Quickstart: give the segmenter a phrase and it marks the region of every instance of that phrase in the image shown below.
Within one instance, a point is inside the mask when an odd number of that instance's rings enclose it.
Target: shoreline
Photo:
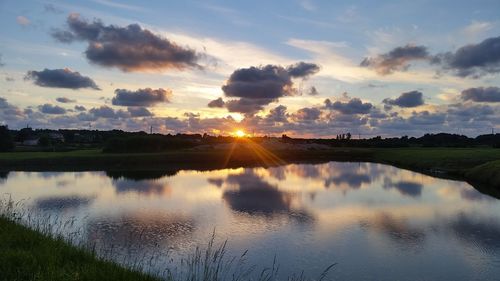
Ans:
[[[98,150],[82,150],[66,152],[20,152],[0,153],[0,171],[149,171],[163,171],[166,175],[175,173],[181,170],[197,170],[201,171],[245,167],[267,167],[298,163],[323,163],[332,161],[351,162],[368,162],[385,164],[441,178],[468,182],[481,192],[500,198],[500,149],[488,148],[355,148],[343,147],[319,150],[275,150],[271,153],[240,148],[232,150],[211,149],[201,150],[192,149],[171,151],[159,153],[129,153],[125,154],[103,153]]]

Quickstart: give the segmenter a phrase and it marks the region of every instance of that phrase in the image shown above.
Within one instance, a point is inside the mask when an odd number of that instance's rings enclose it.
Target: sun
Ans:
[[[235,136],[241,138],[246,136],[246,133],[242,130],[236,130],[234,133]]]

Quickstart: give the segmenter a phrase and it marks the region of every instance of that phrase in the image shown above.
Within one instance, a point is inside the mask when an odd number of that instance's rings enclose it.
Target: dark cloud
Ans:
[[[74,109],[77,111],[86,111],[86,108],[83,106],[79,105],[75,105]]]
[[[208,107],[213,108],[223,108],[225,104],[225,103],[222,98],[220,98],[220,97],[216,99],[211,101],[208,103]]]
[[[121,110],[116,111],[111,108],[107,106],[102,106],[98,108],[93,108],[89,110],[89,113],[93,115],[94,117],[99,118],[112,119],[129,117],[129,113]]]
[[[392,74],[395,71],[403,71],[407,70],[410,65],[408,62],[418,60],[430,60],[431,58],[425,46],[416,46],[407,44],[409,45],[395,48],[388,53],[382,54],[372,58],[365,58],[360,64],[360,66],[365,67],[373,68],[376,72],[382,75]]]
[[[302,62],[298,62],[298,63],[288,66],[287,69],[288,72],[291,77],[300,77],[304,78],[314,74],[318,72],[320,68],[317,64],[311,63]]]
[[[48,114],[56,114],[54,115],[65,114],[67,110],[59,106],[55,105],[47,104],[42,105],[38,106],[38,110],[43,113]]]
[[[234,112],[243,113],[247,116],[250,116],[264,109],[264,107],[274,101],[273,99],[256,99],[240,98],[242,99],[229,100],[224,103],[229,112]]]
[[[33,80],[36,85],[43,87],[65,88],[74,89],[87,88],[91,88],[97,90],[101,90],[92,79],[88,77],[82,75],[78,72],[74,72],[67,68],[63,69],[45,69],[41,71],[28,71],[25,77],[26,80]]]
[[[457,51],[436,55],[435,62],[440,63],[445,69],[454,71],[456,75],[463,77],[470,76],[476,78],[486,74],[496,73],[500,72],[500,36],[486,39],[478,44],[472,44],[461,47]]]
[[[330,99],[326,99],[324,102],[327,109],[334,110],[339,112],[343,114],[368,114],[373,107],[374,106],[370,103],[364,103],[358,98],[352,98],[347,102],[343,102],[339,101],[333,102],[332,103]]]
[[[300,122],[301,121],[314,121],[319,119],[321,114],[321,113],[320,109],[312,107],[310,108],[302,108],[300,109],[292,115],[293,119]]]
[[[406,92],[401,94],[398,98],[394,99],[387,98],[383,100],[383,103],[390,106],[395,106],[408,108],[422,106],[420,105],[424,105],[424,101],[422,92],[416,91],[409,91],[411,92]]]
[[[142,106],[140,107],[149,106],[153,106],[159,103],[169,103],[171,99],[172,95],[171,90],[162,88],[156,89],[147,88],[143,89],[139,89],[135,91],[131,91],[124,89],[115,89],[115,97],[113,97],[112,102],[113,105],[126,106]]]
[[[315,87],[313,86],[312,86],[307,93],[307,94],[311,96],[315,96],[319,94],[319,93]]]
[[[466,101],[483,102],[500,102],[500,88],[498,87],[480,87],[476,88],[471,88],[464,90],[461,94],[461,98]]]
[[[57,100],[55,101],[62,103],[72,103],[76,102],[76,100],[67,98],[65,97],[59,97],[55,99]]]
[[[285,96],[293,95],[292,88],[293,83],[292,82],[291,77],[286,69],[280,66],[272,65],[268,65],[261,67],[254,67],[238,69],[232,73],[227,82],[226,85],[222,86],[222,90],[227,97],[234,97],[252,99],[268,99],[273,100]]]
[[[278,100],[279,98],[298,94],[299,92],[294,86],[292,78],[306,78],[320,70],[316,64],[300,62],[286,68],[275,65],[270,65],[238,69],[232,73],[228,80],[222,89],[226,97],[239,98],[224,102],[226,107],[231,112],[239,112],[248,115],[252,115],[261,110],[267,105]]]
[[[158,71],[168,69],[200,68],[197,62],[200,56],[194,50],[181,46],[146,29],[141,28],[138,24],[133,24],[123,27],[112,25],[107,26],[97,19],[92,22],[88,22],[77,14],[70,14],[67,19],[67,29],[63,30],[59,29],[53,31],[52,36],[57,40],[61,42],[68,43],[75,41],[86,41],[88,44],[85,54],[88,60],[95,64],[106,67],[116,67],[125,72],[134,71]]]
[[[128,110],[129,114],[130,112],[131,117],[148,117],[153,116],[153,112],[152,114],[147,108],[143,107],[129,107]]]
[[[271,123],[278,122],[284,123],[288,122],[288,114],[286,113],[287,109],[287,107],[282,105],[280,105],[276,107],[272,109],[271,109],[266,117],[266,120],[273,122]]]

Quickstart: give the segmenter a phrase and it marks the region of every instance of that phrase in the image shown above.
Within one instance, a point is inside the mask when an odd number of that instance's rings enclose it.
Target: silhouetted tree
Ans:
[[[14,144],[8,128],[7,126],[0,126],[0,152],[10,151],[14,148]]]

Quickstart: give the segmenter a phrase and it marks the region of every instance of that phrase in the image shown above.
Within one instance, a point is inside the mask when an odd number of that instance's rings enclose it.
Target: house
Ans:
[[[34,138],[24,139],[26,140],[22,141],[22,145],[29,146],[37,146],[39,142],[39,138],[37,137],[32,137]]]

